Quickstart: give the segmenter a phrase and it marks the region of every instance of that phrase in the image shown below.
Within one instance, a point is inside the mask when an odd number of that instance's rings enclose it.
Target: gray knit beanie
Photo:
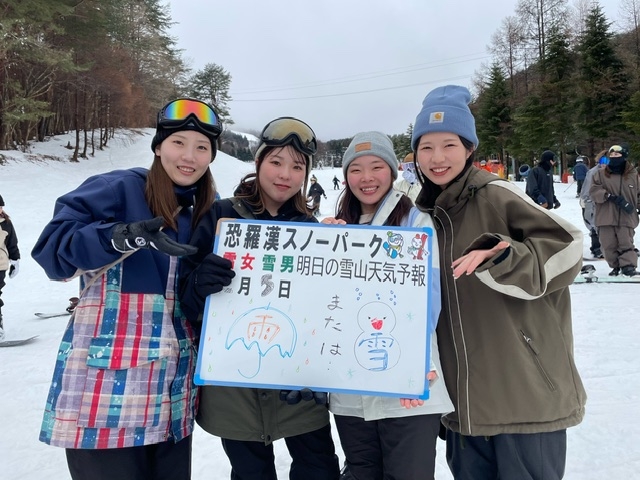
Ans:
[[[468,106],[471,100],[471,95],[467,88],[455,85],[449,85],[436,88],[427,94],[422,104],[422,108],[417,117],[414,124],[411,144],[414,152],[422,135],[433,132],[448,132],[456,134],[472,142],[476,148],[479,143],[476,132],[475,120]]]
[[[374,131],[362,132],[355,135],[344,153],[342,162],[343,174],[346,178],[349,164],[354,160],[359,157],[367,155],[372,155],[381,158],[390,166],[393,179],[397,179],[398,175],[398,161],[394,152],[391,139],[383,133]]]

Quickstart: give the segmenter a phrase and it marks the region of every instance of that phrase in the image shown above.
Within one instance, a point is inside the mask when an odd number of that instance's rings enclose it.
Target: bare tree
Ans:
[[[524,65],[524,57],[525,37],[523,34],[523,28],[516,16],[509,16],[503,19],[501,26],[491,37],[491,43],[488,49],[493,56],[495,61],[503,67],[507,73],[511,83],[510,87],[512,92],[516,91],[515,84],[517,71]]]
[[[633,42],[633,50],[635,54],[635,64],[636,70],[640,70],[640,0],[621,0],[619,9],[620,11],[620,17],[622,20],[622,29],[632,32]]]
[[[535,47],[537,54],[537,59],[541,60],[545,58],[547,39],[547,32],[553,24],[563,21],[567,18],[568,14],[567,7],[567,0],[519,0],[516,9],[520,23],[523,27],[523,32],[528,43]]]
[[[569,11],[569,22],[568,20],[569,31],[571,35],[571,46],[576,46],[579,42],[579,38],[583,35],[586,28],[586,19],[596,0],[574,0]]]

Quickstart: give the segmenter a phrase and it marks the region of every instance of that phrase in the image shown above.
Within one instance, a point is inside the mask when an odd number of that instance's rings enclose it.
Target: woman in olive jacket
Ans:
[[[196,421],[208,433],[221,437],[223,447],[231,463],[232,471],[231,478],[235,480],[277,480],[272,442],[284,438],[292,459],[290,480],[338,480],[339,466],[333,443],[325,394],[314,396],[313,400],[296,402],[294,397],[282,398],[280,390],[260,388],[244,388],[221,386],[202,386],[199,410]],[[220,218],[240,218],[275,221],[318,222],[307,208],[304,194],[316,143],[311,127],[296,119],[280,118],[269,123],[262,132],[260,143],[256,151],[256,172],[243,178],[233,197],[217,201],[194,230],[190,243],[198,248],[198,254],[187,257],[182,264],[180,298],[183,311],[191,321],[199,325],[207,296],[221,291],[234,275],[230,261],[211,253],[217,223]]]
[[[478,143],[474,119],[468,107],[471,97],[467,88],[449,85],[434,90],[427,95],[414,124],[412,147],[416,153],[416,165],[422,187],[415,206],[433,214],[439,238],[443,307],[437,330],[443,374],[456,411],[442,417],[447,430],[447,459],[455,480],[535,478],[560,479],[564,473],[566,450],[566,428],[579,424],[584,416],[586,395],[574,361],[570,294],[569,287],[580,270],[582,255],[582,234],[575,226],[547,210],[535,205],[518,187],[472,165]]]

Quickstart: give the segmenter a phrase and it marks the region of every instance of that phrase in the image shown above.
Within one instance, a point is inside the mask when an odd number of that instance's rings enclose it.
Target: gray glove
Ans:
[[[129,224],[119,223],[113,229],[111,242],[114,249],[122,253],[137,250],[141,248],[152,248],[171,256],[183,256],[197,253],[197,248],[193,246],[181,244],[171,239],[160,230],[164,225],[164,221],[163,217],[156,217],[152,219],[130,223]]]

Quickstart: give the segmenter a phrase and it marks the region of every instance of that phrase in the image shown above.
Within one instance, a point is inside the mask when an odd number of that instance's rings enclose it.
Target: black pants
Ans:
[[[329,425],[309,433],[284,438],[292,460],[289,476],[290,480],[337,480],[339,476],[339,461],[335,453],[335,449],[331,435],[331,429]],[[273,444],[266,445],[262,442],[242,441],[233,440],[222,438],[222,444],[232,466],[230,480],[277,480],[274,457]]]
[[[151,445],[136,447],[105,449],[66,449],[67,462],[72,480],[113,480],[117,479],[138,480],[191,480],[191,451],[192,435],[176,443],[170,441]]]
[[[563,478],[566,460],[566,429],[554,432],[533,434],[504,434],[488,437],[463,436],[448,429],[447,434],[447,461],[455,480],[559,480]]]
[[[6,285],[5,281],[6,275],[7,272],[3,270],[4,271],[0,271],[0,296],[2,295],[2,290],[5,285]],[[1,308],[4,304],[4,303],[0,297],[0,314],[1,316]]]
[[[367,421],[358,417],[334,415],[349,472],[355,480],[433,480],[435,468],[436,446],[441,416],[440,414],[432,414]]]
[[[591,229],[589,233],[591,241],[591,245],[590,250],[593,254],[597,251],[601,251],[601,245],[599,239],[598,233],[597,233],[596,229]]]
[[[582,190],[583,185],[584,181],[585,180],[576,180],[577,186],[577,195],[579,196]]]

